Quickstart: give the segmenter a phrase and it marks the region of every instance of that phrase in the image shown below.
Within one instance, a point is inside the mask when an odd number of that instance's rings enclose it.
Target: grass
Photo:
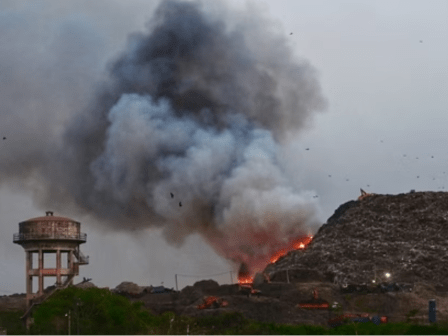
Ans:
[[[448,335],[448,323],[439,323],[432,325],[422,325],[407,323],[390,323],[375,325],[372,323],[351,323],[333,328],[315,325],[294,325],[259,322],[247,319],[241,314],[236,312],[223,314],[216,316],[212,316],[197,318],[186,316],[179,316],[169,312],[159,315],[143,314],[142,319],[145,319],[146,329],[146,334],[175,335],[186,335],[184,334],[197,335],[201,334],[208,335],[423,335]],[[26,334],[27,332],[21,322],[20,317],[24,312],[12,311],[0,312],[0,326],[7,329],[8,334]],[[114,334],[113,329],[110,333]]]

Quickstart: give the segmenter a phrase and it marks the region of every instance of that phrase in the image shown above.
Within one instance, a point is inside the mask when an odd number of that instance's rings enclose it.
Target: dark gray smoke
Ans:
[[[39,204],[62,210],[68,207],[93,215],[115,229],[127,230],[155,225],[163,227],[166,239],[178,245],[188,234],[199,233],[225,257],[260,268],[272,252],[302,234],[309,234],[317,222],[315,205],[308,194],[295,189],[286,176],[277,154],[282,143],[305,127],[314,112],[323,109],[324,103],[314,69],[307,62],[297,60],[292,53],[285,38],[274,31],[269,21],[255,14],[236,15],[233,19],[207,12],[199,2],[163,1],[148,24],[146,32],[131,34],[124,52],[108,64],[108,79],[96,89],[89,105],[75,113],[76,106],[69,107],[74,114],[68,118],[61,132],[40,133],[34,128],[27,154],[16,156],[13,162],[21,161],[18,170],[11,164],[0,163],[1,181],[10,181],[15,178],[28,180],[26,186],[34,188]]]

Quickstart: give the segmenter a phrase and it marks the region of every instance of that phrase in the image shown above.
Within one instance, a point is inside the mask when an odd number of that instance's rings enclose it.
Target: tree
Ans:
[[[90,288],[84,289],[74,287],[70,287],[56,293],[36,309],[34,313],[34,324],[32,328],[32,333],[47,334],[67,334],[69,325],[68,319],[71,318],[70,329],[70,334],[74,335],[78,334],[129,334],[146,333],[148,329],[155,317],[143,310],[141,302],[130,302],[127,298],[113,294],[107,289]]]

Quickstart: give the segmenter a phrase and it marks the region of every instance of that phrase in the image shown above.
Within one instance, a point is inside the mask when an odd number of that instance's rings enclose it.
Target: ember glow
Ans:
[[[303,236],[292,241],[285,247],[278,250],[273,254],[269,258],[265,263],[274,263],[284,256],[289,252],[295,250],[304,250],[309,244],[312,240],[314,236]],[[248,264],[245,262],[243,262],[240,267],[238,274],[238,283],[241,285],[252,285],[254,279],[252,275],[254,270],[249,268]]]
[[[295,240],[286,247],[282,249],[279,250],[272,255],[270,259],[270,263],[275,263],[280,258],[284,256],[289,252],[294,250],[298,250],[305,249],[308,244],[312,241],[313,236],[304,236],[306,237],[302,237]]]
[[[218,298],[214,296],[210,296],[206,298],[205,298],[203,303],[197,306],[198,309],[205,309],[211,307],[211,306],[213,303],[218,301]]]
[[[240,267],[238,274],[238,283],[241,285],[246,284],[250,284],[250,286],[253,282],[253,278],[250,274],[250,272],[249,268],[247,264],[243,262]]]

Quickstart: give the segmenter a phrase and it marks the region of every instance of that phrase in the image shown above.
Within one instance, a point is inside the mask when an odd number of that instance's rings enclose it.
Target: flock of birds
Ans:
[[[440,189],[445,189],[445,187],[443,186],[441,187],[438,188]],[[434,159],[434,156],[432,155],[429,157],[432,159]],[[306,151],[308,151],[311,149],[309,148],[305,148]],[[415,157],[416,160],[419,160],[419,156]],[[318,198],[318,196],[316,195],[314,195],[313,198]],[[327,176],[330,178],[333,176],[330,174]],[[420,175],[417,175],[416,178],[419,179],[420,177]],[[431,179],[434,181],[437,179],[434,177]],[[346,181],[347,182],[349,182],[351,180],[347,178]],[[380,140],[380,143],[384,143],[384,141],[382,140]],[[407,157],[407,155],[405,154],[403,154],[403,157]],[[368,184],[365,186],[370,187],[370,185]],[[444,174],[446,174],[445,170],[443,173]]]
[[[170,191],[170,195],[172,199],[174,198],[174,194],[171,192]],[[179,207],[182,207],[182,203],[180,201],[179,203]]]
[[[174,194],[171,192],[170,191],[170,195],[172,199],[174,198]],[[182,202],[179,202],[179,207],[182,207]],[[3,140],[5,140],[7,139],[6,136],[3,136]],[[313,198],[318,198],[318,195],[314,195]],[[406,153],[405,155],[404,153],[403,157],[407,157]],[[311,150],[309,149],[311,148],[306,148],[307,151]],[[329,178],[333,177],[331,176],[333,175],[328,175]],[[290,35],[293,35],[293,32],[290,32]],[[422,43],[423,41],[421,40],[418,42]],[[380,140],[381,143],[383,143],[383,140]],[[347,179],[346,179],[347,182],[351,180]],[[434,156],[431,156],[431,158],[434,158]],[[420,178],[420,176],[417,176],[417,178]],[[367,187],[370,187],[370,185],[367,185]],[[416,159],[419,159],[417,156]],[[445,172],[442,173],[445,174]],[[435,180],[435,178],[432,179]],[[444,189],[444,187],[441,188]]]

